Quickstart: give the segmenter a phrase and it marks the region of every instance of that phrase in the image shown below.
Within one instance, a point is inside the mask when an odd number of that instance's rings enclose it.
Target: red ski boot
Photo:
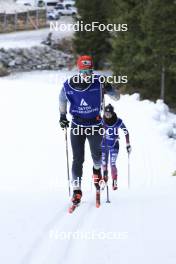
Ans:
[[[80,190],[75,190],[74,189],[73,194],[72,200],[71,200],[73,204],[72,203],[71,208],[70,206],[68,210],[70,214],[71,213],[77,208],[75,207],[78,207],[81,201],[82,193],[82,191]]]
[[[96,207],[99,208],[100,206],[100,182],[102,179],[101,173],[101,169],[94,169],[93,167],[93,174],[94,184],[96,188]]]

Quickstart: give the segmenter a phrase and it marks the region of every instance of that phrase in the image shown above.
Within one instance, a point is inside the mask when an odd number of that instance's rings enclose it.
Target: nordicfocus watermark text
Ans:
[[[128,239],[128,232],[122,231],[123,232],[107,231],[109,232],[90,230],[92,231],[83,231],[67,232],[56,230],[50,230],[49,234],[49,238],[51,239],[60,240],[124,240]]]
[[[79,75],[75,75],[71,78],[73,82],[77,84],[80,83],[89,83],[87,84],[93,83],[98,79],[99,82],[103,84],[103,83],[116,84],[123,83],[121,84],[125,84],[129,81],[128,80],[127,76],[117,76],[113,75],[105,76],[102,75],[98,76],[95,74],[93,73],[89,76]]]
[[[112,24],[114,23],[104,24],[97,21],[90,23],[86,23],[85,25],[83,21],[77,21],[77,22],[73,24],[71,23],[66,24],[64,23],[54,22],[50,22],[50,31],[63,31],[61,32],[68,31],[75,31],[75,32],[79,31],[83,31],[92,32],[97,31],[104,32],[102,31],[115,32],[126,32],[128,29],[128,25],[126,24]]]
[[[116,135],[118,140],[119,136],[117,129],[112,127],[109,127],[105,129],[104,127],[95,126],[87,127],[78,126],[74,128],[71,128],[73,136],[74,135],[84,135],[88,136],[97,134],[98,133],[102,136],[106,135],[107,137],[109,136]],[[128,133],[128,131],[127,130],[122,128],[123,131],[124,129],[124,134],[127,135]]]
[[[104,190],[107,185],[107,182],[103,179],[101,179],[100,181],[99,176],[92,178],[92,183],[97,184],[95,185],[99,185],[100,189],[103,190]],[[70,183],[72,184],[73,188],[78,189],[80,186],[80,179],[78,176],[77,179],[70,181],[68,181],[68,187]],[[118,187],[117,182],[117,180],[114,180],[114,188],[115,186]]]

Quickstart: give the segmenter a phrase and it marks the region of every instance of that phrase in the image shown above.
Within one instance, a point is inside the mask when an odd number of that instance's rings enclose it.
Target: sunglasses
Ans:
[[[93,70],[91,69],[83,69],[79,71],[81,72],[80,73],[89,75],[93,73]]]

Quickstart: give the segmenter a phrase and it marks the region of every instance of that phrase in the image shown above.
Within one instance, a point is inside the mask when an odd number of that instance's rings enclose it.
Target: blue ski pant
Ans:
[[[116,161],[118,156],[119,150],[119,142],[118,142],[114,145],[116,146],[110,147],[106,146],[102,146],[102,164],[103,172],[108,171],[108,168],[109,158],[110,156],[110,161],[111,173],[112,179],[116,180],[117,179],[118,171],[117,173]]]

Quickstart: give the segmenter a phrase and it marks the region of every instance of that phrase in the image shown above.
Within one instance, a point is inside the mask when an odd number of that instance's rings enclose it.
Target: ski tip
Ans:
[[[70,208],[68,210],[69,215],[70,214],[74,211]]]
[[[100,206],[100,204],[98,203],[96,203],[96,208],[99,208]]]
[[[72,211],[74,211],[76,207],[74,206],[70,206],[72,207],[68,208],[68,213],[70,213],[70,214],[74,212]]]

